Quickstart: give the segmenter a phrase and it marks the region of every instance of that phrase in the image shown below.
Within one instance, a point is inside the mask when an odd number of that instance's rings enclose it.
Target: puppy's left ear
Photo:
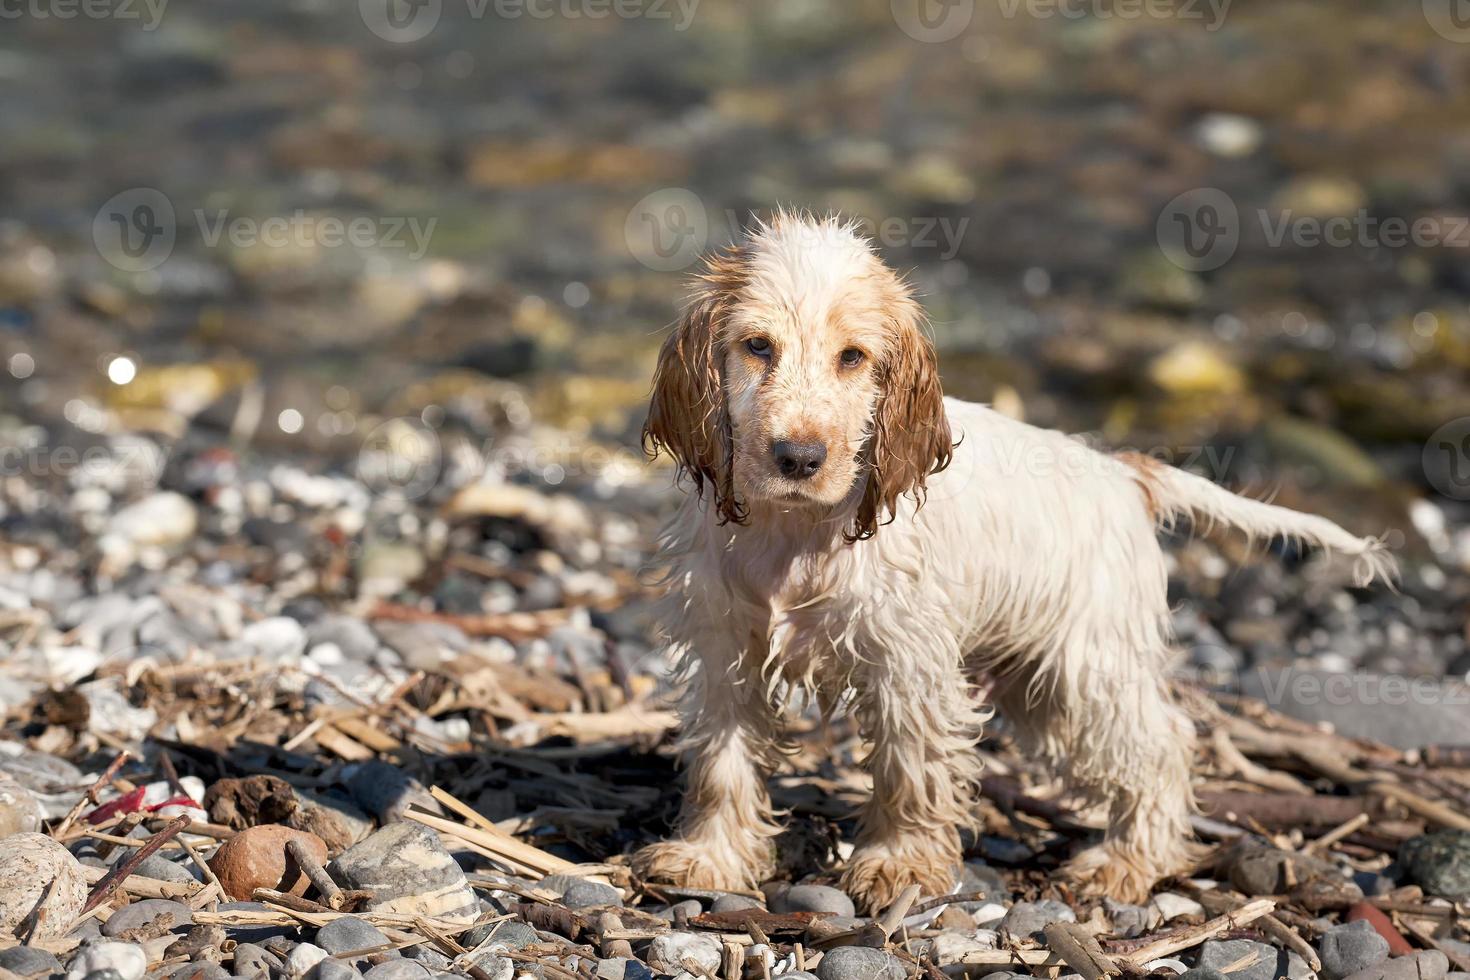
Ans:
[[[923,312],[906,285],[895,277],[889,285],[890,297],[886,304],[894,340],[881,367],[881,389],[868,449],[870,468],[867,485],[848,538],[855,540],[872,536],[880,524],[891,521],[900,496],[910,492],[922,504],[927,477],[949,466],[953,450],[952,436],[945,410],[935,348],[923,329]]]

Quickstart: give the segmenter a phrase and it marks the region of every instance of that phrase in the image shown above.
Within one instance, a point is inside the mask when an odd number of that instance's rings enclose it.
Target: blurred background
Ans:
[[[1326,668],[1465,675],[1470,528],[1470,17],[1461,0],[1333,3],[1253,0],[297,0],[92,0],[9,0],[0,8],[0,435],[6,447],[0,550],[21,573],[66,556],[84,591],[147,590],[145,570],[178,569],[221,588],[268,582],[261,609],[385,596],[422,609],[466,613],[566,605],[569,574],[607,562],[631,576],[667,496],[668,468],[649,467],[636,448],[655,350],[701,254],[781,203],[857,219],[924,294],[950,393],[1183,465],[1230,485],[1330,515],[1359,533],[1389,532],[1407,559],[1401,595],[1320,586],[1271,560],[1227,572],[1243,548],[1183,540],[1175,552],[1181,637],[1202,670],[1305,658]],[[600,530],[597,556],[523,559],[556,538],[537,506],[573,498]],[[443,567],[443,554],[470,553],[480,565]]]

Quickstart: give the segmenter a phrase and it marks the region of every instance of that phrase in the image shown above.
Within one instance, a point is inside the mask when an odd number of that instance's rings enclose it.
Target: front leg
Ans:
[[[950,894],[959,878],[961,855],[958,829],[974,824],[974,794],[981,768],[974,746],[989,712],[978,702],[960,670],[958,656],[942,655],[933,662],[914,651],[919,647],[900,642],[869,654],[870,663],[858,674],[858,708],[864,734],[874,744],[865,765],[873,778],[873,794],[861,812],[857,847],[842,881],[845,889],[858,905],[876,915],[887,909],[909,885],[918,884],[926,896]]]
[[[779,719],[757,680],[740,669],[744,659],[728,646],[728,626],[723,637],[711,631],[699,645],[700,655],[685,653],[691,674],[680,712],[685,727],[681,748],[688,766],[686,791],[675,838],[643,848],[633,856],[633,868],[640,877],[692,887],[726,890],[753,888],[768,878],[774,866],[771,840],[782,829],[773,822],[766,780],[775,763]]]

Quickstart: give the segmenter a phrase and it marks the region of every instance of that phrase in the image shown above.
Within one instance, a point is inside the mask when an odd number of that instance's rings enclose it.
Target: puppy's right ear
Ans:
[[[649,411],[642,435],[643,449],[652,457],[664,449],[693,481],[697,493],[703,493],[707,483],[712,491],[714,504],[722,522],[743,522],[745,516],[741,505],[733,498],[732,443],[723,374],[727,349],[722,323],[744,278],[744,264],[739,248],[710,259],[705,273],[696,279],[696,293],[659,353]]]

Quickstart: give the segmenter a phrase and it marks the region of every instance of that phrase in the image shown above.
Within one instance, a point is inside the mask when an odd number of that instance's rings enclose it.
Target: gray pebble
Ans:
[[[636,959],[618,957],[599,960],[593,972],[597,980],[653,980],[655,974],[646,965]]]
[[[1445,980],[1448,975],[1448,958],[1439,950],[1429,950],[1391,959],[1384,963],[1351,975],[1345,980]]]
[[[192,962],[179,965],[159,974],[160,980],[218,980],[229,980],[232,976],[229,972],[217,964],[210,962]]]
[[[1389,953],[1389,943],[1365,920],[1358,920],[1331,927],[1319,939],[1320,958],[1322,962],[1321,975],[1328,980],[1337,980],[1376,965],[1386,959]]]
[[[1041,938],[1044,926],[1058,922],[1076,922],[1075,914],[1069,906],[1056,900],[1045,899],[1037,902],[1018,902],[1009,909],[996,928],[998,932],[1007,933],[1017,938]]]
[[[853,916],[856,910],[853,901],[841,890],[828,886],[812,884],[799,884],[793,886],[774,899],[771,906],[771,911],[779,913],[804,912],[826,912],[844,916]]]
[[[654,914],[668,921],[675,921],[675,910],[682,909],[688,917],[700,916],[703,910],[701,904],[695,899],[686,899],[668,906]]]
[[[466,932],[460,940],[461,944],[470,949],[477,949],[487,944],[509,950],[518,950],[540,941],[535,929],[526,923],[515,921],[503,921],[477,926]]]
[[[419,963],[432,972],[441,972],[450,968],[452,962],[450,958],[437,950],[429,948],[425,943],[408,947],[403,952],[405,957]]]
[[[585,908],[601,906],[623,906],[623,901],[617,890],[610,885],[592,881],[578,880],[571,884],[562,895],[562,903],[570,908]]]
[[[479,904],[461,869],[445,848],[437,834],[416,823],[400,821],[386,825],[339,855],[330,866],[334,876],[343,886],[373,891],[374,897],[368,905],[368,911],[384,911],[434,916],[454,922],[471,923],[479,916]]]
[[[427,980],[431,975],[429,970],[421,964],[404,958],[400,958],[383,963],[368,970],[364,975],[365,980]]]
[[[1470,901],[1470,831],[1456,830],[1441,830],[1434,833],[1412,838],[1401,846],[1398,858],[1412,880],[1430,894],[1458,901]]]
[[[1203,944],[1197,962],[1197,966],[1220,971],[1253,953],[1257,956],[1254,962],[1234,970],[1229,976],[1234,980],[1271,980],[1288,975],[1286,956],[1273,946],[1249,940],[1213,940]]]
[[[0,950],[0,970],[7,970],[22,977],[45,975],[60,971],[61,965],[55,956],[49,952],[35,947],[25,946],[16,946]]]
[[[883,950],[868,947],[844,946],[829,950],[816,969],[818,980],[905,980],[908,971],[904,963]]]
[[[760,909],[764,906],[757,900],[749,896],[734,894],[724,894],[715,899],[711,907],[711,911],[717,912],[735,911],[749,909]]]
[[[181,902],[162,899],[147,899],[133,902],[113,914],[101,928],[101,935],[114,938],[124,932],[146,926],[166,916],[170,917],[170,923],[165,929],[169,931],[181,931],[180,927],[187,927],[193,925],[193,915],[189,906]]]
[[[1231,980],[1231,976],[1214,969],[1202,967],[1195,967],[1180,975],[1179,980]]]
[[[511,980],[515,970],[513,961],[508,958],[497,953],[486,950],[469,954],[465,959],[486,972],[494,980]]]
[[[92,971],[84,975],[83,980],[124,980],[123,975],[114,969],[107,968]]]
[[[321,960],[307,975],[310,980],[355,980],[361,976],[357,970],[343,960],[328,957]]]
[[[1142,935],[1149,930],[1153,916],[1150,910],[1141,906],[1118,902],[1105,897],[1103,905],[1110,921],[1114,934],[1122,938],[1135,938]]]
[[[334,956],[353,951],[384,945],[391,945],[389,938],[369,922],[352,916],[343,916],[321,927],[315,936],[315,944]]]
[[[233,974],[251,980],[263,976],[269,977],[272,971],[280,967],[280,961],[261,946],[250,943],[241,943],[234,949]]]

